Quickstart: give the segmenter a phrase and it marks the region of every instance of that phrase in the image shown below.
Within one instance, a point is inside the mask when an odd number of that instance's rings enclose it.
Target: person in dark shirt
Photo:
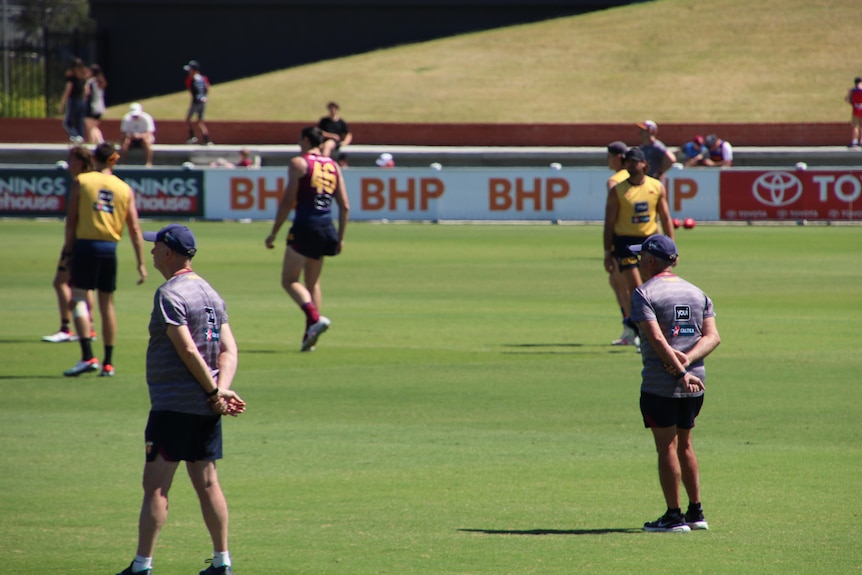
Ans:
[[[208,77],[202,74],[200,70],[200,62],[192,60],[183,68],[187,72],[186,87],[191,92],[191,102],[186,117],[186,121],[189,137],[186,144],[195,144],[199,142],[194,129],[199,131],[204,144],[212,145],[208,130],[204,122],[205,109],[208,98],[208,93],[210,85]],[[193,120],[196,115],[197,119]]]
[[[332,101],[327,104],[329,115],[322,117],[318,123],[318,127],[321,131],[325,141],[321,144],[321,152],[323,156],[332,157],[341,163],[347,157],[341,149],[348,146],[352,141],[352,136],[347,123],[339,116],[340,108],[336,102]]]

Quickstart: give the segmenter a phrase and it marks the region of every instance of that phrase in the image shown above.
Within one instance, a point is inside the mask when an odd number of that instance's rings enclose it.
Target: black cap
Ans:
[[[639,162],[645,162],[646,158],[644,153],[642,149],[638,147],[629,148],[624,157],[626,161],[631,159],[635,160]]]
[[[623,155],[628,151],[628,146],[624,142],[620,141],[614,141],[607,145],[607,149],[608,153]]]

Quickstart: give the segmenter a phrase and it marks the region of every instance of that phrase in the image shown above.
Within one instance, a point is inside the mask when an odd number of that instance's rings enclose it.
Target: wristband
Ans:
[[[689,373],[687,370],[683,369],[681,373],[679,374],[678,379],[680,379],[684,377],[685,375]]]
[[[212,398],[216,396],[218,394],[219,390],[219,388],[217,387],[211,392],[206,393],[206,397],[208,398]]]

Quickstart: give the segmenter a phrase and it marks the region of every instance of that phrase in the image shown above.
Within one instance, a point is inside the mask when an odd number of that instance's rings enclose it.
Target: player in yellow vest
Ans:
[[[112,354],[116,335],[116,319],[113,296],[116,286],[117,262],[116,247],[127,225],[137,261],[140,284],[146,280],[147,272],[144,258],[143,243],[133,189],[111,172],[119,157],[114,144],[104,143],[98,146],[93,154],[96,167],[95,171],[80,174],[73,180],[69,194],[63,257],[68,258],[71,264],[72,313],[81,349],[82,359],[72,368],[63,373],[67,376],[77,376],[83,373],[100,370],[100,362],[93,356],[90,336],[91,322],[86,303],[88,292],[98,289],[98,301],[102,319],[102,332],[105,354],[100,376],[113,376]]]
[[[625,331],[622,337],[630,336],[632,345],[637,345],[634,338],[637,334],[630,320],[631,308],[631,295],[642,282],[638,269],[638,257],[629,250],[628,246],[642,243],[646,238],[659,232],[659,221],[664,234],[673,239],[674,234],[666,191],[662,182],[645,174],[648,166],[644,152],[639,148],[631,148],[624,155],[624,166],[629,176],[608,190],[603,236],[604,252],[604,266],[609,275],[618,270],[624,280],[624,292],[619,298],[624,317],[623,324],[633,330],[628,335]]]
[[[639,345],[639,339],[635,329],[631,324],[626,313],[627,306],[626,302],[630,301],[631,296],[625,279],[616,265],[609,272],[609,283],[615,295],[621,311],[623,324],[623,331],[619,338],[613,341],[612,345],[618,346],[625,345]],[[624,165],[624,157],[629,148],[624,142],[616,141],[607,145],[607,165],[614,173],[607,181],[607,191],[609,192],[618,184],[629,178],[629,174]]]

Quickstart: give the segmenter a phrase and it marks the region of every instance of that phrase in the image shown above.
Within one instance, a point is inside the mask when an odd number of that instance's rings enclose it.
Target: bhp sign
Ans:
[[[722,220],[788,220],[805,219],[862,220],[862,171],[842,170],[809,171],[722,171],[720,177],[720,208]]]

